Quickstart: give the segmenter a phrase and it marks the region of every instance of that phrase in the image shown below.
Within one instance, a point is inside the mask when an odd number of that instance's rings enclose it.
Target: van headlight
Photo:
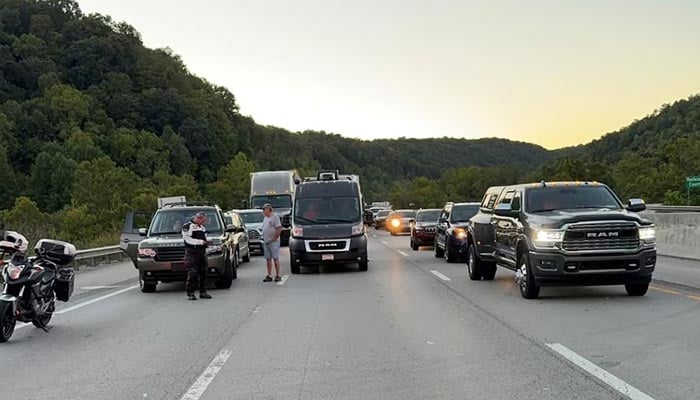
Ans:
[[[363,223],[359,223],[359,224],[353,226],[351,234],[354,235],[359,235],[364,233],[365,231],[365,227]]]
[[[640,227],[639,230],[639,239],[645,243],[648,244],[654,244],[656,240],[656,234],[655,227],[653,226],[646,226],[644,227]]]
[[[564,237],[564,231],[560,230],[537,230],[533,232],[533,241],[536,247],[554,247],[562,242]]]

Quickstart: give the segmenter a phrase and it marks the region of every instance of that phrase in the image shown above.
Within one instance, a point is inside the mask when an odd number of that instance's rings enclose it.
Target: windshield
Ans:
[[[360,205],[358,199],[354,197],[334,197],[332,198],[318,198],[298,199],[295,205],[295,223],[303,225],[315,224],[338,223],[356,223],[361,221]]]
[[[479,205],[475,205],[471,206],[457,206],[453,207],[451,213],[450,217],[452,222],[467,222],[477,213],[479,209]]]
[[[416,222],[437,222],[438,219],[441,213],[441,210],[427,210],[425,211],[421,211],[417,213],[416,218]]]
[[[377,213],[377,217],[387,217],[391,212],[392,211],[386,210],[382,210]]]
[[[394,215],[395,217],[406,218],[415,218],[416,214],[416,212],[412,210],[403,210],[401,211],[397,211]]]
[[[292,200],[290,195],[271,195],[269,196],[261,196],[253,197],[251,206],[254,208],[262,208],[266,204],[270,204],[274,209],[279,208],[292,208]]]
[[[167,210],[157,212],[151,225],[149,235],[181,234],[182,230],[182,225],[192,220],[195,214],[201,210],[196,209]],[[220,221],[215,210],[203,210],[207,216],[207,222],[205,226],[208,234],[221,234],[222,232]]]
[[[621,207],[619,203],[610,190],[603,186],[585,186],[583,187],[547,187],[530,189],[526,193],[526,211],[533,213],[557,210],[574,209],[620,209]]]
[[[245,212],[243,213],[239,213],[239,215],[245,224],[253,224],[262,223],[264,218],[264,214],[261,212]]]

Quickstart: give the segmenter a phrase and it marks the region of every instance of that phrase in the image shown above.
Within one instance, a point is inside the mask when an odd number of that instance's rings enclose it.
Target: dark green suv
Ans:
[[[208,221],[205,226],[208,238],[213,244],[207,248],[208,264],[208,278],[213,281],[217,288],[226,289],[230,288],[233,280],[237,278],[237,270],[240,258],[239,250],[236,244],[235,236],[243,228],[225,224],[225,218],[218,206],[209,204],[201,205],[187,203],[183,204],[168,205],[156,211],[150,219],[148,213],[128,212],[120,242],[120,247],[130,258],[139,272],[139,284],[142,292],[155,292],[158,282],[186,281],[187,272],[185,264],[185,248],[182,236],[182,225],[191,220],[196,213],[202,211],[206,213]]]

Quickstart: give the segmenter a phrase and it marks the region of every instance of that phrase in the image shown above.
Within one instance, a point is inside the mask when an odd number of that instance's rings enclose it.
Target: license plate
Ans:
[[[173,262],[175,263],[171,263],[171,270],[184,270],[185,268],[185,263],[183,262]]]
[[[334,260],[334,255],[332,254],[323,254],[322,257],[322,261],[330,261]]]

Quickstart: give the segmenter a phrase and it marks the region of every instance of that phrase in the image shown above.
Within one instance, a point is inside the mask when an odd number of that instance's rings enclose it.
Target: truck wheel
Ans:
[[[223,275],[215,282],[215,286],[219,289],[229,289],[232,285],[234,279],[237,274],[236,269],[230,259],[225,260],[224,272]]]
[[[300,265],[293,260],[290,263],[290,269],[292,274],[300,274]]]
[[[368,271],[368,262],[366,259],[365,261],[361,261],[359,264],[359,271]]]
[[[156,281],[149,281],[144,279],[144,275],[142,271],[139,274],[139,286],[142,293],[151,293],[156,292],[156,290],[158,282]]]
[[[440,258],[444,257],[444,252],[439,246],[436,238],[434,245],[434,254],[435,258]]]
[[[484,280],[489,281],[495,280],[494,279],[497,271],[497,267],[495,263],[484,263],[482,260],[481,265],[481,275]]]
[[[522,297],[526,299],[535,299],[539,297],[540,287],[536,283],[529,264],[529,258],[526,253],[519,258],[518,267],[516,271],[516,282],[518,283]]]
[[[4,343],[8,341],[12,335],[15,329],[16,321],[16,317],[13,313],[12,303],[2,301],[0,304],[0,343]]]
[[[246,254],[242,259],[243,263],[249,263],[251,260],[251,254],[250,247],[248,247],[248,250]]]
[[[468,247],[467,262],[467,268],[468,276],[470,280],[477,281],[481,279],[482,275],[481,267],[482,267],[481,261],[477,258],[475,249],[473,244]]]
[[[647,292],[649,287],[649,283],[644,283],[642,284],[626,284],[625,287],[626,291],[629,296],[644,296]]]

